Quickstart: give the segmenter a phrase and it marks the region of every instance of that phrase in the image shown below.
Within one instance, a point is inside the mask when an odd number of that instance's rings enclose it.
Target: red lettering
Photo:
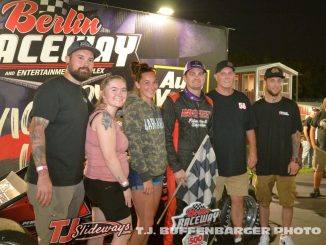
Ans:
[[[13,8],[13,10],[9,16],[5,24],[5,27],[9,30],[13,32],[17,30],[22,33],[26,33],[32,30],[35,24],[36,20],[36,19],[32,14],[36,12],[38,8],[37,4],[35,2],[27,1],[16,1],[9,3],[4,6],[1,14],[5,14],[10,8]],[[25,9],[27,5],[27,9],[25,11]]]
[[[54,22],[52,22],[52,17],[48,15],[42,15],[44,16],[40,16],[37,22],[36,28],[38,32],[43,33],[45,33],[49,31],[53,26]],[[49,26],[45,26],[48,24],[50,24]]]
[[[187,210],[187,217],[192,217],[196,216],[197,213],[195,209],[193,208],[191,208]]]
[[[62,31],[63,27],[64,18],[61,16],[57,16],[55,20],[54,21],[55,24],[54,25],[53,32],[58,34],[59,33]]]
[[[81,13],[80,12],[77,16],[77,18],[75,22],[74,23],[73,29],[73,33],[76,34],[80,31],[81,27],[80,26],[82,19],[83,21],[84,15]]]
[[[203,240],[203,236],[205,235],[201,234],[197,234],[199,235],[193,235],[189,237],[189,245],[196,244],[202,244],[198,242],[204,241]]]
[[[65,34],[71,33],[76,34],[83,33],[81,34],[85,35],[89,32],[92,36],[99,32],[101,25],[99,19],[95,18],[91,20],[82,13],[78,13],[75,9],[70,9],[68,15],[64,18],[55,14],[54,17],[46,14],[42,15],[37,19],[33,15],[38,9],[38,4],[32,1],[15,1],[4,5],[2,10],[2,14],[5,14],[8,10],[13,9],[9,16],[5,24],[5,27],[12,32],[17,31],[21,33],[26,33],[31,31],[35,27],[38,32],[43,33],[49,32],[52,28],[54,34],[58,34],[62,32]]]
[[[209,213],[211,211],[208,209],[201,209],[197,211],[197,215],[204,215]]]
[[[68,234],[65,236],[61,236],[60,239],[60,243],[67,243],[71,241],[72,239],[72,235],[76,232],[76,228],[79,224],[80,219],[78,218],[72,220]]]
[[[70,224],[70,220],[54,220],[56,221],[51,221],[49,228],[54,228],[54,230],[51,239],[50,243],[57,243],[61,235],[62,229],[63,227],[68,225]]]
[[[89,18],[85,18],[84,23],[81,28],[81,32],[85,34],[88,30],[91,35],[95,35],[99,30],[101,26],[98,18],[91,20]]]
[[[68,14],[66,18],[66,20],[63,26],[63,31],[65,34],[69,34],[72,30],[73,21],[77,13],[75,10],[71,9]]]

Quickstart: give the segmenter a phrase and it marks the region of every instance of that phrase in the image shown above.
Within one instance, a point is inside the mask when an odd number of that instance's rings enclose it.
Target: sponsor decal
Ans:
[[[196,228],[204,228],[201,226],[207,226],[216,222],[220,214],[220,209],[210,209],[206,207],[203,203],[198,202],[194,202],[188,206],[183,209],[183,213],[180,215],[172,217],[173,224],[172,229],[176,232],[180,233],[181,232],[186,232],[187,234],[182,240],[183,245],[206,245],[207,243],[208,236],[203,233],[205,232],[201,232]]]
[[[205,226],[210,224],[216,222],[216,221],[220,214],[220,210],[218,209],[210,209],[206,207],[205,206],[205,205],[199,202],[196,202],[192,203],[183,209],[183,213],[181,215],[175,216],[172,217],[173,225],[173,227],[177,228],[181,227],[185,228],[186,227],[190,227]]]
[[[279,115],[289,116],[289,113],[288,112],[280,111],[279,110]]]
[[[246,104],[241,102],[239,102],[238,105],[239,105],[239,109],[244,109],[245,111],[246,107]]]
[[[159,87],[157,91],[156,92],[156,97],[155,99],[157,106],[162,106],[163,103],[168,95],[172,92],[180,91],[184,89],[186,85],[184,81],[183,80],[183,73],[184,67],[170,66],[154,65],[155,70],[156,68],[157,74],[157,78],[159,82]],[[205,89],[204,87],[205,92],[208,92],[209,88],[209,82],[210,72],[211,71],[207,70],[206,81]]]
[[[322,119],[320,122],[320,128],[325,129],[326,129],[326,119]]]
[[[130,223],[126,224],[122,224],[118,222],[96,222],[84,223],[80,224],[80,218],[74,218],[76,219],[55,220],[50,222],[49,228],[54,228],[50,243],[65,243],[70,242],[73,240],[84,240],[106,236],[115,233],[119,236],[132,233],[131,227],[132,227]],[[68,229],[68,233],[67,231],[66,227]]]
[[[210,111],[202,110],[183,109],[181,113],[181,117],[188,117],[203,118],[208,119],[210,114]]]
[[[203,234],[187,234],[182,240],[183,245],[205,245],[208,243],[203,239],[205,239],[205,235]]]

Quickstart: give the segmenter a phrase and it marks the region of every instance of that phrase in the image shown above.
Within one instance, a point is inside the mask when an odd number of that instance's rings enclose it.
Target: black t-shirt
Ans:
[[[83,176],[83,163],[85,155],[85,147],[86,127],[89,113],[88,108],[88,101],[81,86],[71,82],[61,75],[46,82],[39,87],[35,95],[33,103],[33,108],[31,112],[31,117],[41,117],[50,121],[45,131],[46,143],[46,156],[49,173],[53,186],[65,186],[74,185],[80,182]],[[32,155],[31,160],[26,177],[26,181],[36,185],[38,176],[35,168],[35,164]]]
[[[326,151],[326,112],[324,111],[320,111],[314,118],[311,125],[315,128],[318,128],[317,135],[317,143],[318,147],[325,151]]]
[[[256,102],[253,107],[257,122],[256,134],[257,142],[258,160],[256,168],[257,175],[273,175],[288,176],[288,165],[292,156],[292,134],[298,131],[302,131],[302,127],[299,109],[296,103],[289,99],[283,97],[278,103],[269,103],[262,99]]]
[[[235,90],[232,95],[228,96],[222,95],[215,90],[213,90],[207,95],[212,99],[214,104],[213,121],[213,137],[212,142],[215,153],[218,166],[219,175],[228,177],[229,176],[234,176],[242,174],[246,172],[246,131],[250,130],[255,128],[256,124],[252,107],[248,98],[242,93]]]
[[[304,121],[303,126],[308,128],[308,132],[307,130],[308,133],[308,137],[310,135],[310,131],[312,120],[312,119],[309,115]]]

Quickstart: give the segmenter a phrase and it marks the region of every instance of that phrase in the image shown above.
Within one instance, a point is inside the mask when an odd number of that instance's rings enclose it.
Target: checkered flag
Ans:
[[[208,134],[206,136],[201,145],[197,151],[191,163],[186,172],[187,176],[187,187],[181,187],[178,191],[176,196],[181,199],[189,205],[189,204],[197,201],[202,203],[208,207],[211,205],[214,200],[214,192],[216,184],[216,178],[218,174],[216,159],[215,154],[211,145]]]
[[[70,8],[71,8],[69,4],[70,0],[40,0],[39,11],[39,13],[48,12],[53,13],[57,13],[61,15],[67,15],[68,12]],[[80,12],[84,11],[84,6],[82,5],[77,5],[76,4],[77,8],[76,10]]]
[[[193,204],[193,208],[197,210],[202,210],[200,209],[206,208],[202,203],[198,202],[197,202]]]

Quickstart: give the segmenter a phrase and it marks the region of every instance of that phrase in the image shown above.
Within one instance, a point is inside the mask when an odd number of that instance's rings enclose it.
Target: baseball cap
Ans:
[[[185,75],[188,71],[194,68],[198,68],[202,69],[206,74],[207,72],[205,65],[200,61],[196,60],[191,60],[193,61],[188,61],[186,65],[185,66],[183,74]]]
[[[233,65],[230,61],[226,60],[224,60],[222,61],[218,63],[217,63],[216,67],[215,72],[216,73],[220,72],[221,70],[227,67],[231,68],[234,72],[235,70],[235,69]]]
[[[321,111],[320,110],[320,109],[316,107],[312,107],[312,111],[317,112]]]
[[[87,50],[91,51],[94,55],[94,58],[97,58],[101,53],[98,49],[94,48],[87,40],[77,40],[79,41],[74,41],[69,48],[68,47],[67,54],[68,56],[72,54],[74,52],[78,50]]]
[[[284,76],[283,72],[280,68],[276,67],[270,67],[272,68],[268,68],[265,72],[264,77],[265,79],[273,77],[277,77],[284,78]]]

